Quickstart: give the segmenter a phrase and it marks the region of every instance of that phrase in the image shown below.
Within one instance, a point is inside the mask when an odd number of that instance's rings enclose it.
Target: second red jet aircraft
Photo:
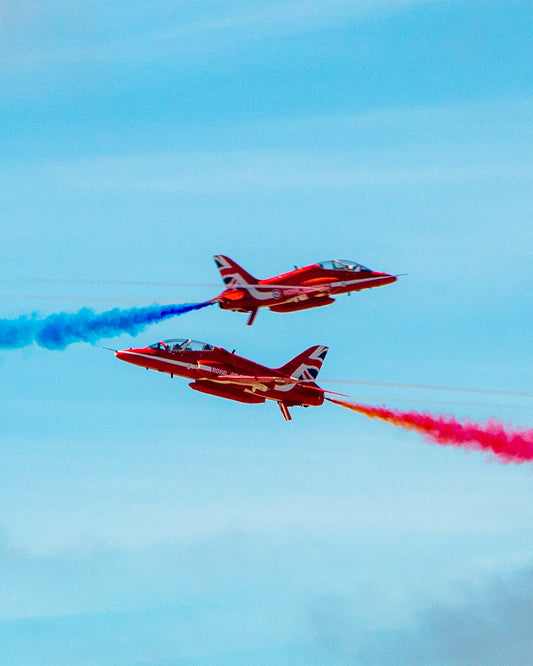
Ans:
[[[397,276],[373,271],[355,262],[346,260],[332,260],[306,266],[272,278],[258,280],[227,256],[217,254],[214,258],[226,287],[225,291],[213,299],[223,309],[251,313],[247,323],[251,326],[259,308],[266,307],[275,312],[292,312],[326,305],[335,302],[332,296],[390,284],[397,280]]]

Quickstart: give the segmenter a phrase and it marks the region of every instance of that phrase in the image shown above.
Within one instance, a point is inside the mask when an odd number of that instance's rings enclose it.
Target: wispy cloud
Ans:
[[[515,101],[391,110],[385,109],[359,115],[337,115],[281,120],[227,128],[223,133],[211,132],[205,137],[201,127],[188,127],[183,149],[97,155],[25,166],[23,182],[35,184],[35,192],[44,181],[66,183],[74,191],[172,195],[239,194],[255,191],[267,192],[314,189],[372,188],[502,181],[530,182],[533,177],[533,161],[528,150],[533,129],[530,119],[533,103],[529,98]],[[4,175],[7,183],[11,175],[21,181],[17,166],[13,165]],[[235,149],[235,145],[245,145],[243,149]]]
[[[204,56],[234,43],[274,36],[316,31],[341,25],[351,20],[359,20],[369,15],[392,13],[405,10],[414,5],[443,2],[442,0],[322,0],[281,2],[277,0],[265,3],[254,0],[242,2],[232,0],[222,3],[186,1],[182,2],[170,1],[151,4],[148,12],[144,3],[127,3],[111,8],[108,3],[79,2],[74,12],[71,3],[56,3],[52,6],[47,2],[4,3],[0,20],[13,34],[4,29],[3,65],[11,69],[37,69],[56,63],[98,62],[149,59],[182,52]]]
[[[367,161],[341,157],[337,154],[318,153],[310,151],[295,152],[283,151],[247,151],[243,152],[162,153],[134,154],[125,156],[97,158],[88,161],[37,167],[38,171],[48,179],[58,179],[78,191],[197,196],[208,194],[232,195],[255,191],[269,192],[318,188],[327,190],[359,187],[368,188],[409,185],[411,186],[498,180],[516,180],[526,182],[533,180],[533,162],[521,162],[463,163],[459,166],[453,163],[413,163],[408,157],[403,164],[392,165],[393,159],[387,164],[376,164],[376,160]]]

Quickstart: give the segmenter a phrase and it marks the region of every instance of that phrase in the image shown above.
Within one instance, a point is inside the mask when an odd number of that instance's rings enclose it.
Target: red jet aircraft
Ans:
[[[331,296],[391,284],[397,280],[396,276],[373,271],[355,262],[344,260],[332,260],[306,266],[275,277],[262,280],[256,279],[231,259],[220,254],[214,257],[227,289],[214,299],[222,309],[251,313],[247,324],[252,325],[259,307],[267,307],[274,312],[290,312],[323,306],[335,302]]]
[[[314,383],[328,350],[326,346],[313,346],[279,368],[271,369],[231,353],[222,348],[189,339],[173,339],[159,342],[144,348],[116,351],[115,356],[119,359],[143,367],[194,380],[189,385],[193,390],[245,403],[264,403],[266,399],[277,402],[286,421],[291,419],[288,408],[294,406],[321,406],[324,400],[324,391]]]

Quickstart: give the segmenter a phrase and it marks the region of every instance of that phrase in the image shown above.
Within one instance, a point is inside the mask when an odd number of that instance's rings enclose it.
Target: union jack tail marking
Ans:
[[[257,283],[256,279],[230,258],[223,255],[215,255],[214,259],[224,282],[228,288],[237,287],[244,287],[248,285],[253,285]]]
[[[281,372],[287,374],[296,379],[301,380],[314,381],[317,377],[327,353],[329,347],[323,346],[314,346],[301,353],[293,359],[278,369]]]

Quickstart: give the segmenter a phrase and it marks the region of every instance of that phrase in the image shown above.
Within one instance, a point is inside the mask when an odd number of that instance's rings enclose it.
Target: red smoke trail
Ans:
[[[421,413],[413,411],[407,412],[352,403],[329,398],[327,400],[372,418],[378,418],[397,426],[416,431],[429,440],[445,446],[461,446],[465,448],[490,452],[503,462],[517,464],[533,460],[533,430],[507,430],[504,425],[495,419],[491,419],[485,424],[479,424],[467,421],[462,423],[451,416],[434,416],[428,413]]]

